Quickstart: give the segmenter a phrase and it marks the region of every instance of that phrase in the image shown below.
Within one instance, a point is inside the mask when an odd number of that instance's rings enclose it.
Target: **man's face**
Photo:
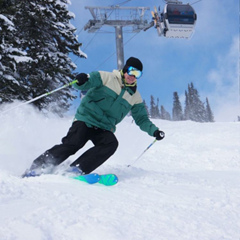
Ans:
[[[128,75],[127,71],[125,74],[124,72],[124,77],[127,84],[132,85],[135,81],[136,83],[136,79],[134,75]]]

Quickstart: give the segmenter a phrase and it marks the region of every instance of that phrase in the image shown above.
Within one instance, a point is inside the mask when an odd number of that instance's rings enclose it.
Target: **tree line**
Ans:
[[[151,95],[150,103],[150,107],[149,109],[145,101],[144,102],[148,113],[151,118],[170,120],[175,121],[190,120],[198,122],[214,122],[214,115],[211,109],[208,98],[206,98],[206,102],[204,104],[200,99],[200,97],[198,91],[194,86],[193,83],[189,83],[191,84],[188,84],[188,88],[185,92],[185,105],[183,110],[177,91],[173,93],[173,98],[172,117],[168,111],[166,111],[163,105],[159,106],[159,98],[157,98],[157,102],[155,102],[155,98]]]

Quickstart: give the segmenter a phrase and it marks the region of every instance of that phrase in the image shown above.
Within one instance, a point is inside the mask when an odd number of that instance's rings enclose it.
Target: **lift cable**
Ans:
[[[116,51],[115,51],[107,57],[104,61],[101,61],[103,62],[99,64],[94,70],[97,70],[98,69],[105,63],[114,55],[116,54]],[[136,33],[129,39],[123,44],[124,46],[132,40],[139,32]]]

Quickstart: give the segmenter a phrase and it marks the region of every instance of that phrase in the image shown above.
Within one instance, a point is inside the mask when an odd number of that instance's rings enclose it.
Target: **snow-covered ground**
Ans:
[[[153,120],[156,125],[166,133],[166,138],[162,141],[157,141],[138,161],[134,162],[154,139],[143,132],[133,123],[131,118],[127,117],[117,128],[116,135],[119,141],[119,147],[116,153],[102,166],[96,172],[101,173],[114,173],[118,175],[120,181],[117,185],[110,187],[103,186],[99,184],[91,185],[58,175],[47,175],[35,178],[23,179],[19,177],[38,155],[55,144],[59,143],[71,125],[72,117],[61,119],[54,116],[47,117],[39,113],[29,106],[25,106],[4,114],[0,114],[0,240],[97,240],[101,239],[118,240],[240,240],[240,122],[195,123],[190,121],[176,122]],[[63,167],[73,161],[77,156],[72,156],[64,163]],[[77,157],[92,144],[88,143],[83,149],[78,152]],[[132,164],[131,168],[126,166]]]

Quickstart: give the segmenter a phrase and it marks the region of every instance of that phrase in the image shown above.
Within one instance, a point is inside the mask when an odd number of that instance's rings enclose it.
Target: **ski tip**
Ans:
[[[114,174],[108,174],[104,175],[100,175],[100,178],[99,183],[104,185],[107,186],[112,186],[118,183],[118,177]]]

